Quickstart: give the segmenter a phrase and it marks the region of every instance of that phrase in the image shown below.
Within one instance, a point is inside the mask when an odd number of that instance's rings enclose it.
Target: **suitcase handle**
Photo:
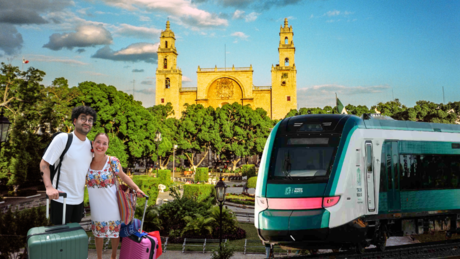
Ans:
[[[58,230],[64,229],[68,229],[70,227],[67,225],[57,225],[59,226],[45,227],[45,232],[52,232]]]
[[[65,197],[63,199],[63,214],[62,225],[65,225],[66,211],[66,203],[67,193],[63,192],[61,192],[60,191],[59,196]],[[49,196],[46,194],[45,193],[46,199],[46,217],[48,220],[49,216]]]
[[[146,199],[144,207],[143,217],[142,218],[140,232],[138,233],[142,233],[144,220],[145,216],[145,214],[149,198],[149,196],[145,195],[144,196]]]

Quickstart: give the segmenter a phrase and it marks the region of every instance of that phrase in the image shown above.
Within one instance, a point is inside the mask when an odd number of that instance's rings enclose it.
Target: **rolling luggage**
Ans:
[[[88,237],[86,233],[79,223],[71,223],[65,224],[66,201],[67,193],[60,193],[60,196],[64,196],[64,201],[63,224],[61,225],[46,227],[36,227],[29,230],[27,234],[27,242],[26,246],[28,253],[28,259],[59,259],[63,258],[70,259],[88,259]],[[49,200],[47,195],[46,218],[49,218]]]
[[[158,242],[157,238],[148,235],[142,232],[145,215],[146,210],[149,197],[147,195],[144,208],[144,211],[142,219],[141,228],[139,232],[131,236],[122,238],[121,246],[120,255],[119,259],[130,259],[134,258],[139,259],[153,259],[157,257],[156,255],[158,248]]]

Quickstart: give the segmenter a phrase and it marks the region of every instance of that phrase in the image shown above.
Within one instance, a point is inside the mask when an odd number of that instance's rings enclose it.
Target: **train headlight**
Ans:
[[[266,210],[268,207],[268,202],[266,198],[260,197],[256,197],[256,202],[258,207],[262,210]]]
[[[336,196],[332,197],[324,197],[323,200],[323,207],[326,208],[331,207],[335,205],[339,202],[340,198],[340,196]]]

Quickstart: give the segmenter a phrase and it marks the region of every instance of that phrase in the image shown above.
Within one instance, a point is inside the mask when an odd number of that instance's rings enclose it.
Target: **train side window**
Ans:
[[[372,159],[373,159],[372,154],[372,143],[370,142],[366,142],[366,166],[367,172],[373,172]]]

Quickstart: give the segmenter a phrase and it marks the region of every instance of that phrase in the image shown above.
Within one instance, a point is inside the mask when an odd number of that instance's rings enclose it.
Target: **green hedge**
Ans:
[[[164,190],[167,191],[169,190],[169,186],[172,184],[171,177],[171,170],[159,170],[158,173],[157,178],[160,179],[160,183],[166,186],[167,188]]]
[[[204,167],[198,167],[195,174],[195,182],[205,183],[208,182],[208,168]]]
[[[215,186],[210,184],[188,184],[184,185],[184,190],[183,197],[192,198],[192,199],[196,199],[197,203],[205,200],[210,197],[215,197],[216,195],[215,190]]]
[[[161,182],[160,183],[160,179],[145,175],[133,175],[133,180],[145,194],[149,196],[148,206],[149,205],[155,205],[159,193],[158,186]],[[137,201],[138,206],[143,206],[145,203],[145,198],[138,198]]]
[[[256,188],[257,179],[257,175],[256,177],[252,177],[248,179],[247,183],[247,187],[250,188]]]
[[[89,200],[88,191],[87,187],[85,187],[84,192],[84,205],[85,207],[89,206]]]
[[[243,165],[241,169],[242,169],[242,176],[247,176],[248,178],[253,177],[257,175],[256,173],[256,169],[254,164],[246,164],[248,165]]]

